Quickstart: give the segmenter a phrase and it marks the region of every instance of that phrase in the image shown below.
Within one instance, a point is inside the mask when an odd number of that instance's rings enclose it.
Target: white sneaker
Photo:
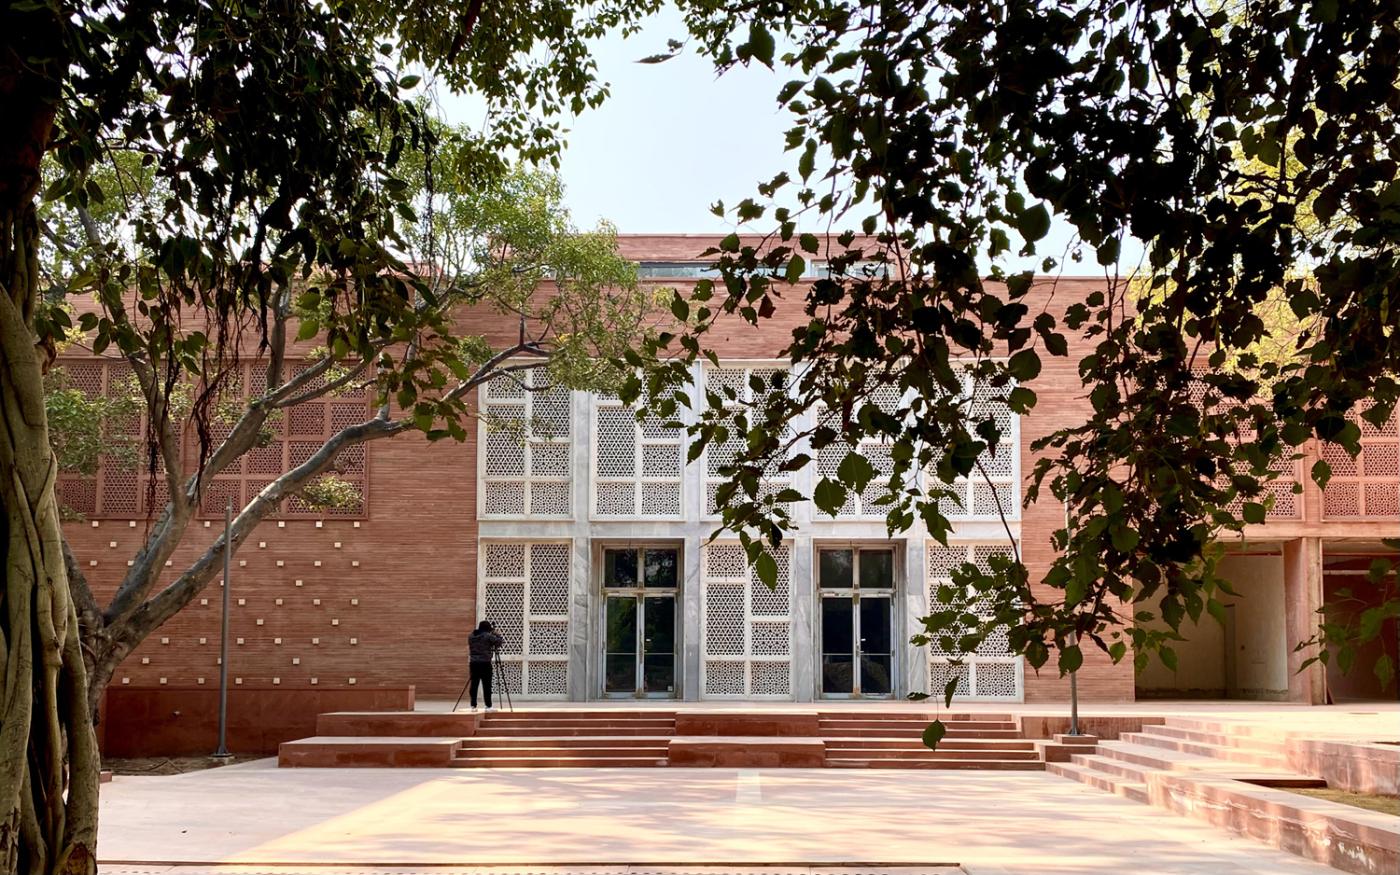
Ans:
[[[485,709],[488,713],[497,711],[497,708],[493,706],[489,706]]]
[[[478,709],[475,705],[470,707],[470,712],[474,713],[478,711]]]

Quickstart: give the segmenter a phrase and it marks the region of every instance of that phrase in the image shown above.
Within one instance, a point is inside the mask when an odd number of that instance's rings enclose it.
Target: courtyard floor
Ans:
[[[441,770],[419,769],[277,769],[271,759],[206,771],[161,777],[120,777],[103,788],[100,851],[103,873],[205,873],[211,867],[169,864],[224,863],[211,871],[312,871],[329,875],[343,867],[433,867],[531,864],[529,872],[584,871],[586,865],[690,865],[673,871],[692,873],[705,864],[730,864],[717,872],[739,872],[758,864],[859,864],[862,875],[890,866],[918,865],[909,872],[961,871],[977,875],[1076,873],[1304,875],[1334,871],[1247,839],[1043,773],[906,771],[662,769]]]

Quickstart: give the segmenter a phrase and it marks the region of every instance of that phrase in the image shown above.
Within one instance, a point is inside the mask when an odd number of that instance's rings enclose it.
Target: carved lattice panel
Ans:
[[[703,694],[708,697],[790,697],[791,647],[790,587],[791,571],[791,549],[785,545],[774,557],[778,568],[777,586],[771,590],[749,566],[742,546],[736,542],[719,542],[706,545],[702,554],[703,625],[702,660],[704,668]]]
[[[480,468],[482,475],[480,514],[483,518],[522,517],[566,518],[572,515],[571,439],[572,435],[572,402],[569,390],[552,385],[545,368],[535,368],[522,372],[498,376],[489,382],[482,394],[481,457]]]
[[[364,390],[341,390],[278,411],[266,421],[260,442],[219,472],[200,500],[197,513],[204,517],[222,517],[229,496],[239,510],[260,490],[290,468],[309,460],[336,432],[366,419],[369,401]],[[74,509],[86,516],[132,519],[161,511],[166,502],[163,467],[157,471],[154,497],[149,492],[144,415],[139,412],[107,421],[106,439],[125,443],[124,451],[104,455],[94,476],[63,475],[59,487],[84,506]],[[368,444],[345,448],[333,462],[328,473],[352,484],[359,497],[342,508],[315,509],[294,497],[280,504],[271,516],[332,517],[363,517],[367,512]],[[227,410],[237,413],[248,399],[266,394],[265,363],[248,362],[226,376],[208,428],[211,452],[232,433],[233,422]],[[114,361],[66,360],[60,363],[66,383],[92,396],[139,397],[139,389],[127,364]],[[197,432],[189,422],[171,422],[187,474],[198,464]],[[323,379],[308,384],[302,391],[325,384]]]
[[[958,681],[956,696],[960,698],[1017,701],[1023,698],[1022,660],[1011,654],[1007,627],[998,627],[990,632],[972,653],[959,652],[956,640],[966,631],[956,627],[944,630],[946,636],[935,636],[928,648],[928,672],[929,694],[940,697],[947,683],[955,677]],[[964,606],[972,613],[985,619],[991,602],[970,591],[964,598],[969,601],[946,600],[942,597],[953,585],[953,571],[966,563],[971,563],[984,572],[991,571],[991,556],[1013,557],[1011,546],[1004,544],[929,544],[926,549],[925,580],[930,611],[939,610],[941,606]],[[947,647],[941,637],[951,638]]]
[[[684,463],[684,432],[653,417],[645,417],[639,422],[633,409],[624,405],[614,397],[594,395],[594,406],[591,472],[592,476],[592,515],[596,517],[631,517],[675,519],[683,516],[682,474]]]
[[[524,679],[525,689],[511,688],[528,697],[562,698],[567,696],[570,632],[568,612],[572,547],[565,542],[486,542],[481,547],[481,599],[479,617],[493,622],[506,641],[501,657],[508,669]]]
[[[1004,400],[1013,386],[993,387],[963,376],[963,397],[968,413],[968,428],[975,434],[976,424],[988,420],[995,422],[1001,439],[981,452],[972,472],[949,483],[941,482],[933,465],[925,473],[925,488],[929,490],[946,490],[952,494],[938,500],[940,511],[950,519],[967,520],[1015,520],[1020,518],[1019,455],[1019,417],[1009,409]]]
[[[1323,494],[1323,517],[1335,519],[1358,518],[1400,518],[1400,409],[1379,426],[1361,417],[1359,410],[1348,415],[1348,419],[1357,424],[1361,432],[1361,450],[1354,459],[1339,445],[1322,443],[1318,452],[1331,469],[1331,478]]]
[[[768,366],[746,366],[705,367],[705,387],[708,393],[716,396],[730,416],[743,411],[751,422],[766,398],[786,393],[790,372],[786,367]],[[742,431],[734,424],[726,441],[709,443],[704,455],[705,498],[704,511],[705,517],[718,517],[720,513],[717,500],[718,485],[734,479],[724,472],[736,462],[738,454],[744,446]],[[791,484],[790,473],[773,470],[760,479],[759,497],[775,494]]]

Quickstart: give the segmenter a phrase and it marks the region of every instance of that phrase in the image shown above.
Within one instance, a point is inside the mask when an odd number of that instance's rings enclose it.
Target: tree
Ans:
[[[177,443],[196,428],[193,406],[201,387],[187,380],[168,393],[145,396],[139,375],[121,382],[104,396],[81,392],[56,367],[46,399],[60,471],[91,475],[99,460],[140,472],[153,460],[156,474],[144,499],[153,525],[111,600],[101,605],[71,549],[65,553],[89,677],[88,704],[94,714],[113,673],[130,652],[219,577],[225,552],[236,552],[258,524],[290,498],[306,509],[348,508],[362,500],[355,483],[340,476],[353,447],[409,432],[464,440],[473,390],[497,378],[523,380],[522,370],[540,368],[549,377],[534,384],[590,390],[613,385],[618,379],[606,363],[645,338],[652,307],[649,295],[637,288],[634,266],[616,252],[614,231],[606,225],[585,234],[574,228],[562,203],[563,188],[553,175],[516,170],[485,177],[466,155],[471,132],[435,124],[434,191],[427,192],[423,162],[409,171],[415,200],[432,202],[431,214],[405,234],[414,267],[432,290],[435,303],[419,305],[416,319],[435,308],[446,330],[407,343],[382,340],[373,359],[314,343],[326,311],[322,301],[299,296],[295,283],[277,290],[266,347],[251,364],[233,357],[201,369],[201,379],[223,387],[210,411],[208,455],[201,466],[182,445],[174,453],[159,453],[159,415],[166,409]],[[172,579],[163,564],[186,537],[217,477],[253,456],[269,485],[255,496],[236,501],[231,545],[219,539]],[[330,399],[361,401],[363,416],[337,426],[311,454],[304,439],[284,467],[279,436],[302,409],[313,419]],[[404,402],[404,413],[383,407],[373,415],[363,399],[380,395],[393,377],[435,362],[452,376],[428,394],[432,409]],[[118,217],[131,214],[151,193],[144,192],[99,218],[80,207],[74,223],[57,204],[40,215],[45,225],[86,227],[99,248],[123,236]],[[519,319],[521,330],[514,343],[504,345],[469,329],[463,313],[500,312]],[[75,261],[54,249],[50,287],[71,288],[72,279],[58,274]],[[122,358],[136,376],[149,365],[143,353]],[[178,484],[179,499],[169,499],[160,484]],[[105,203],[122,203],[121,193],[104,191]],[[518,428],[518,423],[491,423],[498,429]],[[547,278],[551,294],[536,294]],[[115,322],[128,316],[102,311]]]
[[[935,486],[974,476],[1001,436],[997,412],[1030,413],[1044,357],[1067,357],[1075,334],[1088,420],[1043,438],[1026,501],[1047,490],[1067,508],[1066,524],[1052,536],[1059,555],[1041,582],[1018,561],[962,570],[948,608],[924,620],[928,636],[949,636],[968,653],[993,626],[1011,625],[1011,645],[1038,668],[1054,657],[1061,673],[1081,665],[1081,641],[1118,659],[1171,649],[1132,622],[1159,614],[1175,629],[1184,617],[1221,612],[1209,549],[1221,533],[1263,519],[1274,464],[1312,436],[1358,450],[1353,408],[1375,425],[1392,417],[1400,390],[1400,173],[1400,93],[1393,62],[1400,24],[1393,2],[1176,4],[1160,0],[1063,2],[814,0],[795,3],[682,3],[691,43],[722,70],[755,62],[794,72],[776,98],[794,120],[786,138],[796,162],[731,211],[739,222],[772,224],[762,245],[745,245],[733,234],[715,250],[719,275],[673,303],[690,325],[652,350],[646,389],[654,395],[681,384],[715,320],[730,314],[755,323],[771,314],[811,257],[826,260],[827,274],[801,293],[807,321],[783,351],[798,375],[789,391],[763,393],[755,406],[713,396],[693,429],[695,452],[736,432],[745,437],[722,500],[724,526],[740,532],[754,561],[791,526],[778,497],[759,489],[765,471],[811,464],[799,445],[846,455],[837,472],[820,478],[813,498],[820,509],[833,510],[877,475],[856,448],[863,439],[888,444],[892,489],[884,499],[891,532],[922,524],[939,540],[950,531],[941,489],[918,489],[924,471]],[[1088,300],[1057,309],[1033,294],[1032,274],[1001,266],[1010,255],[1039,256],[1047,274],[1084,261],[1105,275]],[[1259,354],[1277,325],[1269,308],[1282,298],[1298,327],[1287,356]],[[1077,236],[1065,259],[1042,256],[1053,217]],[[1146,245],[1143,273],[1119,272],[1121,244],[1130,235]],[[968,590],[996,605],[987,624],[965,609]],[[833,414],[813,424],[801,417],[818,404]],[[891,409],[873,402],[881,394],[904,399]]]
[[[612,27],[627,27],[654,3],[536,1],[523,3],[351,2],[145,0],[105,3],[37,0],[8,4],[0,17],[0,112],[0,356],[0,503],[4,511],[5,588],[0,613],[3,686],[0,690],[0,868],[8,872],[92,872],[95,868],[97,767],[77,613],[66,573],[54,486],[57,472],[44,405],[44,372],[72,324],[66,310],[46,300],[40,277],[39,189],[45,160],[56,170],[42,197],[77,211],[105,197],[97,171],[114,151],[130,152],[162,193],[128,216],[124,241],[140,258],[123,259],[117,241],[85,254],[92,270],[76,275],[69,291],[94,293],[102,310],[79,323],[99,355],[110,349],[129,361],[152,420],[151,443],[166,473],[180,470],[171,406],[190,380],[198,384],[190,408],[200,446],[198,470],[221,461],[208,438],[211,418],[249,334],[265,350],[288,328],[321,336],[333,360],[373,375],[386,403],[343,439],[349,444],[405,428],[389,400],[418,428],[452,420],[465,403],[455,387],[473,376],[471,353],[454,344],[438,289],[404,261],[420,206],[403,176],[405,155],[419,151],[430,165],[438,137],[410,93],[426,72],[453,88],[481,94],[493,110],[491,125],[471,141],[472,182],[500,173],[505,159],[548,160],[558,148],[558,114],[594,105],[606,95],[587,52],[587,41]],[[330,363],[281,379],[285,362],[273,359],[268,383],[282,388],[262,406],[287,401],[329,371]],[[183,482],[167,477],[170,504],[152,528],[173,530],[190,510]],[[162,539],[135,564],[160,567],[171,542]],[[120,612],[145,601],[140,586],[127,590]],[[257,430],[242,419],[233,427],[241,442]],[[308,477],[334,446],[296,470]],[[290,290],[302,320],[295,324],[286,307]]]

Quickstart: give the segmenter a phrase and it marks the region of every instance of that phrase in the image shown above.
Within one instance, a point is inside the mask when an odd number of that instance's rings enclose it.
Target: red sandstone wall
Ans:
[[[412,434],[379,442],[370,450],[370,517],[363,521],[335,520],[264,522],[233,558],[230,633],[230,677],[248,686],[294,688],[369,686],[416,684],[424,696],[456,694],[465,670],[465,634],[474,619],[476,551],[476,441],[431,443]],[[113,690],[124,685],[201,687],[217,685],[221,593],[216,579],[204,593],[131,655],[113,680]],[[69,523],[65,528],[78,561],[103,600],[111,594],[143,539],[146,520]],[[173,556],[171,573],[189,565],[214,537],[222,521],[194,522],[188,542]]]
[[[218,690],[216,680],[211,687],[112,688],[107,695],[102,726],[103,754],[110,757],[181,756],[207,755],[216,751],[218,736]],[[365,689],[316,690],[281,688],[231,689],[228,704],[228,750],[240,754],[276,754],[279,743],[315,735],[317,714],[333,711],[412,710],[415,698],[413,687]]]

